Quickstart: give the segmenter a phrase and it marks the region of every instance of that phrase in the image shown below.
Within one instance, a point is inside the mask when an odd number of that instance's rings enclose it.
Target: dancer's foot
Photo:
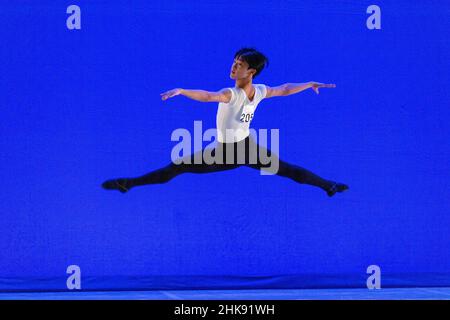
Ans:
[[[341,183],[335,182],[333,182],[332,186],[326,191],[328,196],[330,197],[337,193],[338,192],[342,192],[350,188],[346,185]]]
[[[121,192],[122,193],[126,193],[130,188],[129,184],[128,179],[124,178],[119,178],[117,179],[113,179],[103,182],[102,187],[107,190],[117,190]]]

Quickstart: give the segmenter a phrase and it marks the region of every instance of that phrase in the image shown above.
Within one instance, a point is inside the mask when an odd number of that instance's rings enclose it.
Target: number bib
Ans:
[[[255,108],[251,105],[244,105],[242,112],[240,116],[240,121],[243,122],[250,122],[252,119],[254,114]]]

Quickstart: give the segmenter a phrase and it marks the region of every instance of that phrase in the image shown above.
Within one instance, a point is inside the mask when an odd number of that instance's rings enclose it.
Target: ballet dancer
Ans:
[[[297,83],[287,83],[273,88],[263,84],[253,84],[253,80],[268,64],[268,60],[265,55],[253,48],[243,48],[235,53],[230,72],[230,78],[235,80],[235,86],[215,92],[177,88],[168,91],[161,94],[161,99],[165,101],[178,95],[182,95],[197,101],[219,103],[216,119],[217,133],[217,145],[212,149],[205,148],[186,157],[180,158],[163,167],[138,177],[132,177],[111,179],[103,182],[102,187],[107,190],[117,190],[124,194],[134,187],[152,184],[163,184],[183,173],[207,173],[233,169],[243,165],[254,169],[268,170],[267,161],[263,161],[262,155],[267,154],[272,161],[277,160],[277,169],[273,174],[289,178],[301,184],[311,185],[323,189],[329,197],[350,188],[345,184],[323,178],[305,168],[283,161],[271,150],[260,145],[254,140],[250,133],[250,124],[257,106],[264,99],[295,94],[311,88],[319,95],[319,88],[334,88],[336,84],[325,84],[317,82]],[[213,163],[204,160],[205,150],[217,159]],[[244,161],[237,161],[238,156],[243,156]],[[227,153],[232,155],[227,157]]]

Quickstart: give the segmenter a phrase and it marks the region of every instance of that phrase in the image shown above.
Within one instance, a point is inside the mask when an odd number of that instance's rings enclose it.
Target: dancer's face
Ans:
[[[255,73],[255,69],[249,69],[249,67],[248,63],[238,58],[236,58],[233,63],[230,72],[230,78],[236,80],[251,78],[254,73]]]

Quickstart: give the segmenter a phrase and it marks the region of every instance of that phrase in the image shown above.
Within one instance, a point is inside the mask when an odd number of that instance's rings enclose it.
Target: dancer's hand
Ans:
[[[315,82],[311,82],[311,88],[317,93],[315,94],[319,94],[319,88],[334,88],[337,86],[334,84],[326,84]]]
[[[173,97],[181,94],[182,90],[181,88],[177,88],[170,90],[160,94],[163,101]]]

